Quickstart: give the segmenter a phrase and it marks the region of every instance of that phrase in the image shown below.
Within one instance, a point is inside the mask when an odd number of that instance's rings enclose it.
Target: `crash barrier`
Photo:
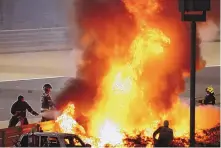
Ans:
[[[36,124],[31,124],[22,126],[18,126],[10,128],[0,129],[0,147],[9,147],[13,146],[18,139],[21,135],[26,133],[37,131],[37,128],[39,124],[41,128],[42,126],[42,130],[48,132],[46,131],[51,131],[53,129],[54,121],[47,121],[49,122],[44,122]]]
[[[33,29],[13,30],[0,30],[0,53],[7,53],[26,52],[47,51],[62,50],[67,49],[72,49],[72,47],[70,43],[68,29],[64,27],[57,27],[53,28],[45,28]]]

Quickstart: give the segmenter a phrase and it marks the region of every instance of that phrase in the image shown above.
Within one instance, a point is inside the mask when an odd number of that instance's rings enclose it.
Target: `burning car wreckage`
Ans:
[[[170,126],[173,130],[175,139],[173,141],[172,146],[188,146],[189,126],[189,105],[184,103],[180,100],[178,95],[184,91],[185,82],[183,81],[190,71],[189,62],[190,54],[189,50],[190,46],[188,24],[181,22],[179,12],[177,11],[178,1],[158,0],[87,0],[76,0],[75,7],[75,18],[80,31],[80,44],[82,51],[82,58],[78,68],[76,79],[70,81],[68,85],[56,98],[56,107],[63,112],[55,121],[54,131],[68,133],[74,133],[80,136],[85,141],[93,146],[153,146],[152,135],[155,129],[161,124],[164,119],[169,120]],[[196,106],[196,141],[199,146],[220,146],[220,115],[219,108],[211,106]],[[205,63],[200,56],[200,39],[198,36],[197,61],[197,69],[203,68]],[[166,8],[170,6],[169,10]]]
[[[153,129],[148,128],[141,130],[135,130],[131,133],[121,130],[117,130],[116,125],[109,121],[105,121],[104,125],[100,130],[101,136],[97,137],[92,136],[88,135],[87,130],[74,119],[75,108],[74,104],[70,103],[65,108],[60,116],[58,116],[56,120],[54,125],[53,130],[54,131],[61,133],[66,133],[77,134],[84,141],[90,144],[90,146],[95,147],[120,147],[124,146],[129,147],[152,147],[154,143],[153,144],[153,139],[151,133],[147,131],[151,130]],[[220,146],[220,124],[218,124],[212,128],[208,129],[197,130],[196,137],[196,146],[205,147],[211,146],[212,147],[216,146]],[[180,136],[176,136],[170,146],[173,147],[188,147],[189,143],[188,134],[183,132]]]

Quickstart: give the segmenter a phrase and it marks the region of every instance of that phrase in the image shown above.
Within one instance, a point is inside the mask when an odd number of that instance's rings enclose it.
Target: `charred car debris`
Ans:
[[[81,141],[81,138],[74,134],[57,133],[53,132],[35,132],[33,133],[29,133],[21,135],[17,142],[16,142],[14,146],[17,147],[91,147],[91,145],[89,144],[84,143],[82,139]]]
[[[75,134],[62,133],[54,132],[45,132],[38,126],[39,129],[35,132],[26,133],[21,135],[15,143],[14,141],[14,147],[92,147],[92,145],[84,142],[81,137]],[[220,147],[220,126],[218,123],[217,126],[213,128],[205,130],[200,131],[202,132],[196,133],[196,146],[201,147]],[[142,147],[153,146],[153,138],[145,135],[145,131],[141,131],[136,135],[131,136],[126,133],[124,133],[123,144],[124,142],[123,146],[130,147]],[[174,137],[172,143],[168,146],[173,147],[188,147],[189,145],[189,141],[188,137]],[[116,147],[119,145],[113,145],[108,143],[103,146],[106,147]]]

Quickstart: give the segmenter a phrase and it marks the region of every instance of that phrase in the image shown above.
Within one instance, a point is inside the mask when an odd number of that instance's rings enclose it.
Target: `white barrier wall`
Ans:
[[[0,53],[28,52],[36,51],[49,50],[53,50],[70,49],[69,39],[68,41],[69,35],[67,29],[69,10],[73,0],[0,0]]]
[[[3,53],[27,52],[41,51],[56,50],[61,50],[65,49],[66,50],[71,49],[71,45],[70,43],[68,29],[65,27],[58,27],[54,28],[47,28],[35,29],[15,30],[0,30],[0,54]]]
[[[46,28],[57,27],[63,27],[67,25],[68,13],[69,5],[70,7],[73,0],[0,0],[0,30],[5,30],[26,29]]]

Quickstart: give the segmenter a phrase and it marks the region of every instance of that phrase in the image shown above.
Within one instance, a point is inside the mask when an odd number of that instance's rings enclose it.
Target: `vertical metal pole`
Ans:
[[[195,145],[195,90],[196,72],[196,23],[197,22],[193,21],[191,23],[191,60],[190,65],[191,69],[190,70],[190,147],[194,147]]]

